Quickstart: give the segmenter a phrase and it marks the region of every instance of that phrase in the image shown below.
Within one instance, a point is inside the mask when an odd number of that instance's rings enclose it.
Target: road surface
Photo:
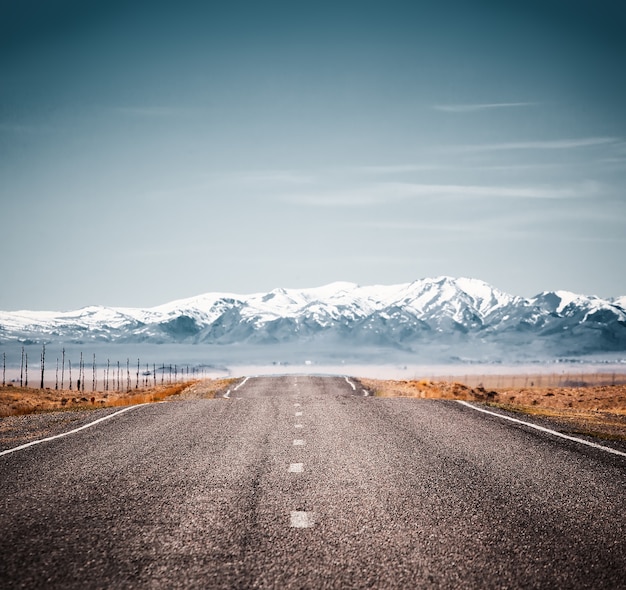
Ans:
[[[249,378],[224,399],[169,402],[138,407],[74,434],[0,456],[0,588],[626,588],[626,459],[481,413],[451,401],[373,398],[354,381],[345,378],[286,376]]]

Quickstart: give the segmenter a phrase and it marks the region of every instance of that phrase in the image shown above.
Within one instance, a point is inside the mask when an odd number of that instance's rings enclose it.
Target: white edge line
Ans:
[[[511,417],[484,409],[473,405],[463,400],[455,400],[459,403],[476,411],[484,413],[513,422],[518,423],[543,432],[565,439],[583,444],[595,448],[620,456],[626,457],[626,453],[618,450],[595,443],[586,440],[571,436],[537,425]]]
[[[353,391],[357,390],[355,384],[350,381],[347,376],[345,377],[344,377],[347,383],[351,386]]]
[[[147,404],[137,404],[139,405],[130,406],[114,413],[103,417],[77,428],[64,433],[41,439],[32,441],[16,447],[9,449],[0,452],[0,456],[9,454],[41,443],[46,442],[67,436],[93,426],[106,420],[110,419],[123,413],[144,405],[149,405]]]
[[[234,386],[234,391],[236,391],[246,383],[250,378],[248,375],[241,383],[239,383],[235,388]]]

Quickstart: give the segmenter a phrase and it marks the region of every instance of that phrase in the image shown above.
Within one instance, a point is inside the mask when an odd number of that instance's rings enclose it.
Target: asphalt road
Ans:
[[[486,415],[454,402],[365,397],[361,386],[342,378],[287,376],[248,379],[226,399],[180,401],[139,407],[75,434],[0,456],[0,588],[626,588],[626,459]]]

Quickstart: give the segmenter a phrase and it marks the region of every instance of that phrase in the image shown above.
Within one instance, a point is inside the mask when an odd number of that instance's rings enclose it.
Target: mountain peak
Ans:
[[[490,344],[496,348],[528,346],[534,352],[540,346],[569,353],[605,350],[626,350],[626,313],[618,300],[607,301],[563,291],[544,292],[530,300],[507,294],[481,280],[465,277],[438,276],[395,285],[360,286],[354,283],[339,281],[315,288],[297,289],[276,288],[269,292],[247,295],[209,293],[145,309],[92,306],[73,312],[0,312],[0,337],[2,342],[67,342],[86,339],[101,342],[184,342],[197,344],[270,343],[305,341],[334,342],[333,346],[351,349],[367,345],[400,348],[408,351],[434,346],[452,350],[462,345],[473,351]]]

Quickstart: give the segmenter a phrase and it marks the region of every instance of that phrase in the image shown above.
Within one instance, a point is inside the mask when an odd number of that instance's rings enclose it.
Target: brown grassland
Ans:
[[[189,381],[144,388],[130,389],[126,391],[84,391],[29,388],[9,385],[0,388],[0,418],[4,417],[61,410],[82,410],[107,407],[114,407],[156,402],[175,396],[185,395],[185,392],[193,392],[194,397],[210,398],[236,380],[232,379],[214,379],[216,380]]]
[[[579,386],[570,386],[570,382],[559,376],[544,376],[538,377],[520,376],[504,378],[488,375],[475,386],[451,380],[378,380],[361,378],[359,382],[378,397],[397,397],[463,400],[480,402],[514,412],[536,416],[554,422],[563,431],[608,439],[626,441],[626,386],[621,379],[605,375],[595,376],[589,375],[578,379]],[[30,388],[8,385],[0,388],[0,418],[27,414],[66,410],[82,410],[157,402],[167,399],[212,398],[232,385],[238,379],[207,379],[122,391],[96,392]]]
[[[591,385],[579,387],[551,386],[505,386],[498,388],[486,388],[481,385],[473,387],[455,381],[408,380],[376,380],[363,378],[359,381],[378,397],[402,397],[436,399],[451,399],[481,402],[510,411],[544,418],[556,423],[560,430],[570,433],[589,435],[600,438],[626,441],[626,384]],[[544,375],[544,382],[549,380]]]

